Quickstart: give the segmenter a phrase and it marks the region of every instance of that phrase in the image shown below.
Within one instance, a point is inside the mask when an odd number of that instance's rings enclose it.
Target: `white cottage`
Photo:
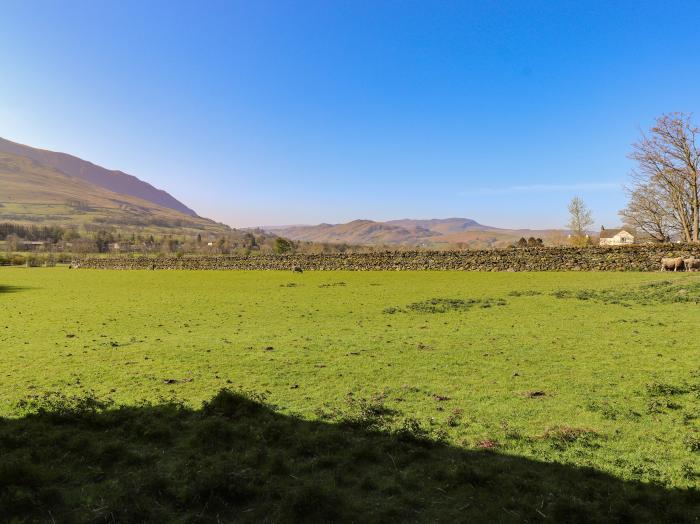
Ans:
[[[630,233],[623,229],[606,229],[601,227],[599,244],[602,246],[611,245],[617,246],[634,244],[636,238]]]

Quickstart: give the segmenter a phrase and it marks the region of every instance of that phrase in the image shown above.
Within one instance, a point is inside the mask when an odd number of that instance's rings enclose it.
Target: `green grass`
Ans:
[[[51,521],[147,520],[249,520],[370,520],[455,521],[469,516],[485,520],[616,520],[697,521],[699,516],[700,445],[700,275],[621,273],[306,272],[130,272],[51,269],[0,268],[0,416],[0,506],[16,508],[0,515]]]

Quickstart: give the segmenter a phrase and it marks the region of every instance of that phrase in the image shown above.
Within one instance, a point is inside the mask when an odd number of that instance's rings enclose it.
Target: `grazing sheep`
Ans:
[[[682,257],[678,257],[674,258],[662,258],[661,263],[661,271],[682,271],[684,268],[684,261]]]
[[[692,257],[684,260],[685,269],[688,271],[700,271],[700,259],[694,257],[694,256],[690,256]]]

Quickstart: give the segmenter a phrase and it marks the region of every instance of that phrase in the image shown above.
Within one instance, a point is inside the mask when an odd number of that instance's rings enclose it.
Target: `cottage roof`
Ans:
[[[618,234],[619,233],[624,231],[625,232],[629,234],[629,232],[628,232],[622,228],[615,228],[613,229],[601,229],[600,234],[600,238],[612,238]]]

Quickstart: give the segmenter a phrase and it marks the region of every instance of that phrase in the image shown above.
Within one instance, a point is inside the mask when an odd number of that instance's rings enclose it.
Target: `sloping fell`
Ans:
[[[161,232],[175,228],[180,231],[195,230],[214,232],[228,231],[229,227],[210,220],[188,214],[131,195],[114,192],[26,157],[0,152],[0,220],[31,224],[71,226],[96,226],[115,227],[125,231],[136,228],[146,228]]]
[[[131,196],[150,202],[159,206],[172,209],[191,216],[197,216],[197,213],[173,197],[165,191],[158,189],[147,183],[133,176],[120,171],[110,170],[68,154],[40,149],[20,144],[0,138],[0,152],[29,158],[43,165],[52,167],[64,173],[113,192]]]

